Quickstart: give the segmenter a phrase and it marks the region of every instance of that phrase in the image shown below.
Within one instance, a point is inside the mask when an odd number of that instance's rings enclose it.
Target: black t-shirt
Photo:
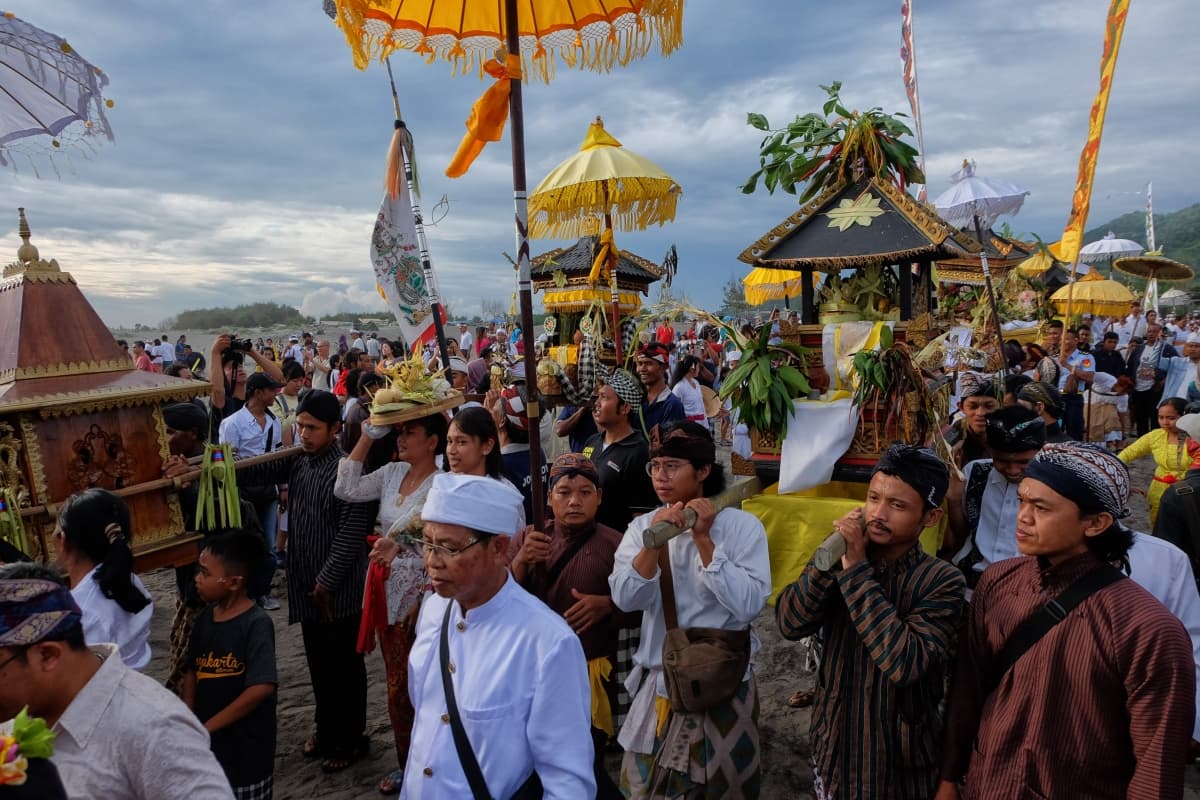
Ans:
[[[213,618],[213,606],[208,606],[197,616],[191,639],[187,667],[196,673],[195,713],[201,722],[206,722],[229,705],[248,687],[261,684],[278,684],[275,653],[274,627],[268,613],[256,606],[228,621],[216,622]],[[211,745],[214,753],[233,787],[252,785],[273,774],[276,738],[276,695],[272,694],[244,718],[211,735]]]
[[[649,444],[641,432],[635,429],[628,437],[604,448],[604,432],[595,434],[585,445],[582,454],[593,462],[597,469],[603,494],[596,521],[622,533],[626,530],[634,515],[657,508],[660,504],[645,466],[649,459]]]

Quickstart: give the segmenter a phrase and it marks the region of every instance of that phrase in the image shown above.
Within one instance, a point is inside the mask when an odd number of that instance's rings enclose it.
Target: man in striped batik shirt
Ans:
[[[824,644],[812,717],[814,793],[817,800],[864,798],[906,800],[928,800],[936,790],[942,731],[941,701],[944,680],[964,606],[965,578],[956,568],[923,552],[919,540],[922,530],[939,522],[949,481],[948,469],[931,450],[898,444],[883,454],[871,478],[865,504],[834,524],[846,543],[845,555],[829,572],[810,562],[797,581],[784,589],[776,606],[777,621],[784,637],[795,640],[821,632]]]

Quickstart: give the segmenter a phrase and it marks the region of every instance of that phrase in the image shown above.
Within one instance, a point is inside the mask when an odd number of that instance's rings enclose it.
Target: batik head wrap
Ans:
[[[924,501],[927,509],[939,508],[949,486],[949,470],[931,449],[899,443],[891,445],[880,458],[872,474],[880,472],[900,479],[912,487]]]
[[[643,391],[640,381],[627,371],[619,368],[612,371],[607,381],[620,401],[636,409],[641,406],[643,399]]]
[[[716,463],[716,449],[710,431],[696,422],[684,420],[673,424],[662,433],[658,447],[651,454],[652,458],[662,457],[683,459],[700,466],[709,465]]]
[[[501,390],[501,398],[506,419],[509,425],[522,431],[529,431],[530,424],[525,402],[519,389],[516,385],[511,385]]]
[[[564,453],[556,458],[552,464],[549,473],[548,488],[552,488],[561,478],[572,478],[578,476],[584,476],[599,488],[599,475],[594,463],[588,458],[578,453]]]
[[[1008,453],[1022,453],[1040,449],[1045,443],[1046,437],[1045,424],[1039,413],[1021,406],[1017,405],[998,409],[986,415],[986,441],[990,450]]]
[[[54,637],[81,623],[82,615],[69,590],[66,586],[51,580],[41,579],[0,579],[0,647],[26,647]]]
[[[994,387],[989,375],[972,372],[962,372],[959,377],[959,399],[965,399],[978,396],[995,394]]]
[[[661,343],[653,340],[652,342],[640,348],[637,354],[638,358],[645,358],[657,361],[665,366],[669,362],[669,351],[667,347]]]
[[[1057,389],[1041,381],[1035,381],[1022,386],[1017,395],[1019,400],[1035,403],[1042,403],[1052,416],[1060,417],[1064,409],[1062,395]]]
[[[1083,515],[1107,512],[1119,519],[1128,515],[1130,488],[1128,468],[1116,455],[1101,447],[1077,442],[1047,444],[1031,462],[1025,472],[1025,477],[1040,481],[1059,494],[1075,502]]]

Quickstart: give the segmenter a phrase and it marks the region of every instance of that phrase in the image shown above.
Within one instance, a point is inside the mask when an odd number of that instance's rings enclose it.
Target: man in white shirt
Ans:
[[[947,497],[948,535],[943,548],[955,553],[950,561],[962,571],[966,579],[968,601],[983,571],[992,563],[1019,555],[1015,537],[1016,519],[1020,504],[1018,488],[1028,465],[1045,444],[1046,424],[1036,411],[1017,405],[998,409],[986,415],[986,441],[993,458],[972,461],[965,466],[962,481],[952,479]]]
[[[468,324],[464,322],[459,324],[459,345],[461,352],[465,354],[469,357],[473,355],[474,335],[470,332]]]
[[[490,797],[509,798],[536,774],[546,800],[578,800],[595,796],[588,669],[578,638],[563,619],[519,586],[506,569],[510,538],[522,524],[522,495],[504,482],[481,476],[439,473],[435,477],[423,510],[425,564],[435,593],[422,604],[409,661],[409,689],[415,715],[401,798],[457,800],[475,795],[468,773],[476,773]],[[456,741],[454,709],[458,712],[465,741]],[[455,703],[449,704],[444,681],[451,683]]]
[[[283,360],[291,358],[303,366],[304,360],[304,353],[298,336],[294,335],[289,338],[289,343],[283,354]]]
[[[285,385],[264,373],[253,373],[246,381],[246,400],[244,406],[220,423],[219,442],[232,444],[237,459],[256,456],[278,449],[282,444],[282,425],[270,410],[278,391]],[[269,551],[273,557],[271,570],[260,570],[251,582],[250,593],[265,610],[274,611],[280,608],[278,601],[270,595],[270,585],[277,559],[276,542],[279,502],[277,493],[272,486],[269,491],[252,494],[247,490],[242,495],[253,504]]]
[[[376,334],[371,332],[365,343],[366,351],[372,358],[378,360],[381,355],[381,344]]]
[[[223,770],[211,751],[209,734],[186,705],[155,681],[124,666],[115,644],[85,645],[79,608],[55,571],[31,563],[0,566],[0,720],[12,719],[26,705],[30,715],[44,718],[56,736],[52,761],[71,800],[193,800],[231,800],[234,796]]]
[[[366,350],[366,343],[363,341],[361,332],[356,329],[350,330],[351,337],[352,338],[348,348],[365,352]]]
[[[1147,332],[1147,317],[1143,315],[1140,301],[1135,300],[1131,304],[1130,314],[1126,318],[1123,325],[1118,325],[1116,329],[1120,337],[1119,346],[1123,351],[1128,347],[1132,338],[1137,337],[1145,337]]]
[[[321,340],[317,345],[317,354],[311,361],[311,388],[327,391],[331,391],[330,380],[331,369],[329,360],[330,354],[330,344],[328,340]]]
[[[164,371],[175,361],[175,347],[171,344],[168,335],[162,334],[158,352],[161,358],[162,364]]]

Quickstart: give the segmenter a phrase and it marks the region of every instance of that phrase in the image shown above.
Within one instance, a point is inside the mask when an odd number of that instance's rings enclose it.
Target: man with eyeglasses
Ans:
[[[710,499],[725,488],[725,475],[709,429],[688,420],[666,430],[649,463],[654,489],[662,505],[655,511],[633,519],[617,551],[610,583],[614,604],[625,611],[642,611],[641,633],[633,671],[625,685],[633,699],[618,739],[625,751],[621,772],[622,791],[630,798],[651,798],[659,785],[667,785],[669,796],[680,797],[722,786],[727,797],[757,798],[761,783],[757,716],[758,702],[752,662],[759,641],[750,626],[770,595],[771,577],[765,528],[756,517],[733,507],[717,511]],[[657,710],[668,701],[662,667],[666,625],[663,595],[672,592],[678,627],[720,628],[729,631],[750,631],[751,662],[731,698],[698,713],[670,713],[661,725]],[[642,537],[647,528],[656,522],[668,522],[686,531],[658,548],[647,548]],[[660,563],[669,566],[670,581],[660,586]],[[689,526],[686,511],[697,515]]]
[[[612,602],[608,578],[612,571],[614,554],[621,541],[621,532],[597,521],[603,495],[599,472],[591,460],[577,453],[560,455],[551,466],[549,481],[549,504],[554,518],[548,534],[529,528],[515,536],[510,551],[512,574],[522,586],[563,617],[579,637],[588,665],[592,702],[592,733],[595,751],[594,769],[600,800],[618,800],[622,794],[604,769],[603,753],[615,731],[613,666],[616,658],[619,630],[638,623],[641,616],[618,611]]]
[[[401,797],[413,799],[483,796],[472,787],[472,773],[491,797],[506,798],[539,779],[544,799],[573,800],[595,796],[588,673],[580,640],[564,619],[522,588],[508,571],[509,540],[522,526],[523,497],[509,484],[486,477],[441,472],[435,476],[422,512],[423,538],[414,543],[422,548],[434,595],[422,602],[410,659],[409,685],[415,716]],[[453,703],[448,700],[446,682],[452,687]]]

